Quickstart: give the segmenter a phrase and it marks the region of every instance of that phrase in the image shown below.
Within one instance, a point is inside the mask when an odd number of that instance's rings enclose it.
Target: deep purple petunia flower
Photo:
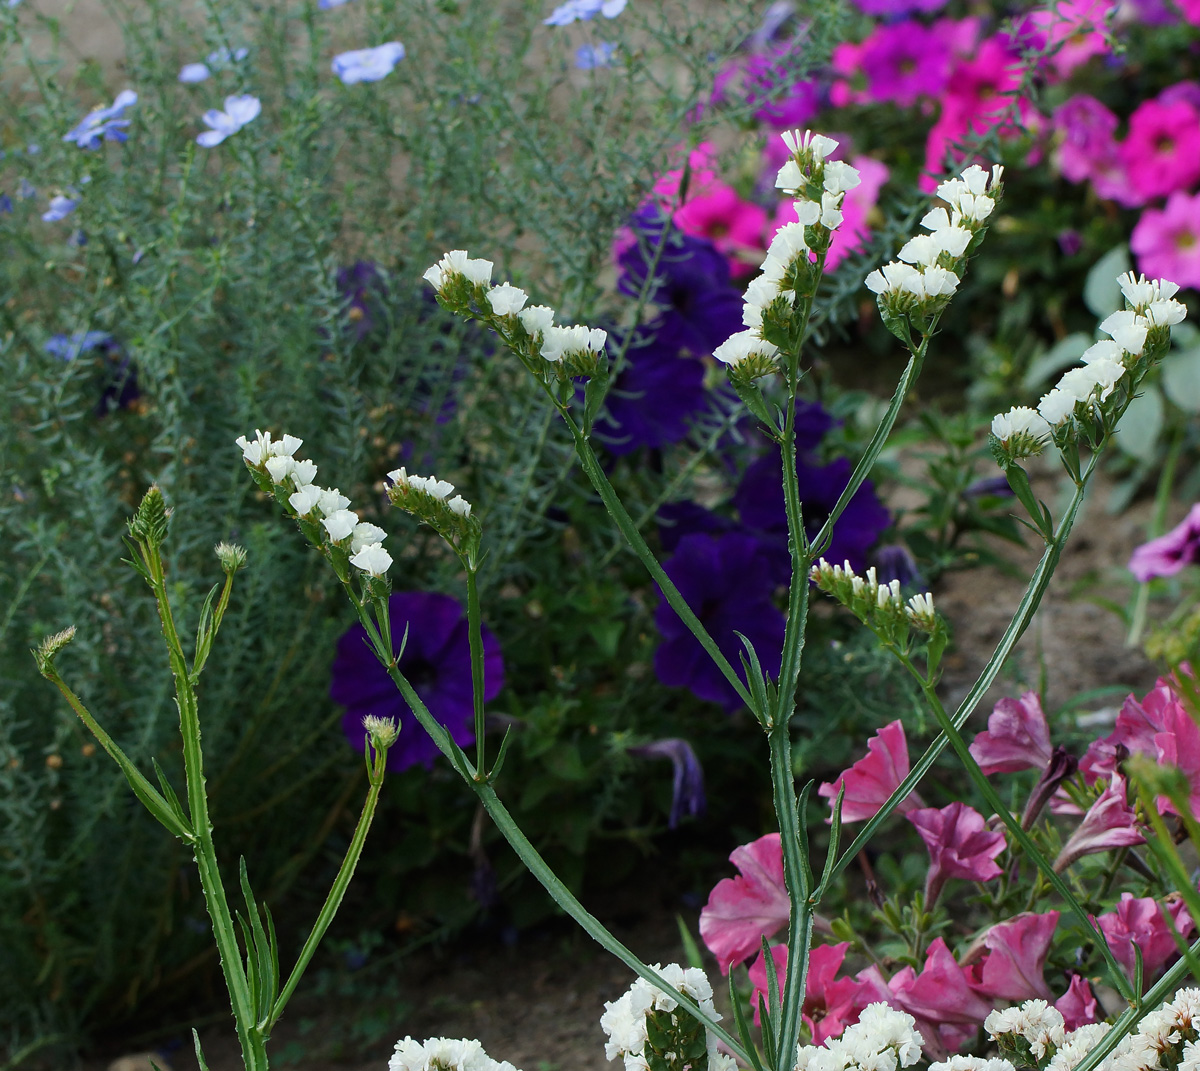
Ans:
[[[657,516],[660,543],[666,553],[673,553],[682,539],[689,535],[703,533],[718,536],[735,528],[734,522],[701,506],[695,502],[686,500],[667,503],[659,508]]]
[[[675,829],[682,817],[700,817],[706,812],[706,801],[703,769],[690,744],[685,740],[678,738],[655,740],[648,744],[630,748],[628,753],[643,758],[667,758],[673,763],[673,782],[672,801],[668,819],[668,828]]]
[[[782,460],[778,453],[772,453],[759,458],[748,467],[734,495],[734,502],[745,525],[761,537],[769,548],[775,579],[786,584],[790,570],[790,558],[787,548],[787,528],[782,486]],[[822,554],[828,561],[839,563],[848,560],[854,569],[862,569],[868,551],[891,522],[888,511],[877,498],[871,480],[863,483],[833,527],[832,541]],[[837,458],[827,465],[818,465],[798,453],[797,470],[805,531],[810,539],[815,537],[849,481],[853,466],[847,458]]]
[[[773,586],[770,565],[757,538],[738,533],[730,533],[717,538],[704,534],[689,535],[681,539],[674,555],[664,563],[664,569],[726,657],[741,672],[739,655],[744,649],[737,633],[745,635],[754,646],[763,669],[774,677],[779,673],[785,619],[771,599]],[[655,622],[664,639],[655,652],[655,671],[660,681],[670,687],[687,687],[700,698],[721,704],[730,712],[741,706],[741,699],[664,598],[655,612]]]
[[[399,645],[407,627],[409,636],[398,665],[434,718],[448,729],[455,742],[464,747],[474,741],[472,684],[467,617],[461,604],[453,597],[433,592],[396,592],[390,596],[389,611],[394,645]],[[331,671],[330,697],[347,708],[342,724],[349,742],[361,752],[366,744],[362,720],[367,714],[397,719],[402,729],[388,756],[388,770],[399,771],[420,764],[430,768],[439,752],[435,744],[411,714],[406,703],[368,645],[365,630],[357,623],[340,638]],[[484,701],[494,699],[504,684],[504,668],[499,642],[486,626],[482,630],[485,664]]]
[[[613,381],[596,427],[596,436],[613,455],[625,455],[642,446],[657,448],[680,441],[687,435],[692,419],[708,407],[709,398],[704,386],[704,367],[699,359],[682,352],[668,341],[662,342],[655,336],[638,336],[627,351],[625,366]],[[610,352],[621,342],[615,332],[608,335]]]

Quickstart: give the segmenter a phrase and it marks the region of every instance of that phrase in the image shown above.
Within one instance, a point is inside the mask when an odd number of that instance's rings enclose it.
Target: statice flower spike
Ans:
[[[455,486],[446,481],[407,473],[405,467],[388,472],[390,483],[386,491],[391,503],[432,527],[463,556],[472,556],[477,552],[481,533],[480,522],[472,514],[470,503],[459,495],[450,498]]]

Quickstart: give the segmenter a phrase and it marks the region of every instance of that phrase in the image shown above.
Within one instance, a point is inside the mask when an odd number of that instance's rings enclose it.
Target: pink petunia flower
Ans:
[[[1107,54],[1112,51],[1104,32],[1107,19],[1114,5],[1111,0],[1061,0],[1049,8],[1032,13],[1028,21],[1042,40],[1038,43],[1043,47],[1062,44],[1047,61],[1048,66],[1061,78],[1066,78],[1077,68],[1095,56]]]
[[[689,197],[706,192],[718,183],[716,168],[718,151],[714,143],[702,142],[689,152],[687,161],[690,172],[686,195]],[[653,187],[654,194],[663,202],[670,206],[680,195],[684,170],[681,166],[667,171],[657,178]]]
[[[846,942],[841,944],[812,946],[810,952],[802,1016],[811,1033],[813,1044],[820,1045],[828,1038],[840,1036],[845,1027],[852,1024],[867,1005],[880,998],[880,986],[876,985],[873,978],[836,977],[850,944]],[[759,1007],[760,996],[769,1000],[765,960],[761,952],[748,971],[753,988],[750,999],[756,1025],[760,1022]],[[788,955],[786,946],[781,944],[771,948],[781,992],[786,982]]]
[[[891,173],[886,165],[872,157],[858,156],[849,161],[859,171],[860,184],[848,191],[842,204],[843,222],[833,233],[825,264],[827,270],[832,271],[851,253],[861,251],[865,241],[871,236],[866,220],[877,202],[880,191]]]
[[[967,1038],[973,1036],[992,1009],[992,1003],[971,988],[967,974],[955,960],[942,937],[938,937],[929,945],[923,970],[918,974],[909,966],[898,971],[888,982],[893,997],[888,1001],[914,1017],[925,1041],[924,1049],[931,1058],[942,1059],[948,1051],[956,1050]]]
[[[1081,1026],[1096,1022],[1100,1015],[1098,1002],[1089,983],[1082,975],[1072,974],[1068,988],[1064,995],[1054,1002],[1054,1007],[1064,1016],[1064,1025],[1067,1032],[1071,1032]]]
[[[857,56],[858,68],[866,74],[867,100],[879,102],[891,102],[901,106],[911,106],[922,98],[935,98],[945,87],[950,74],[951,54],[949,47],[935,30],[916,21],[905,20],[888,25],[880,25],[862,43]]]
[[[1200,193],[1190,195],[1178,190],[1169,197],[1163,209],[1146,208],[1131,234],[1131,248],[1137,256],[1139,270],[1157,277],[1169,278],[1183,286],[1200,288]]]
[[[969,749],[984,774],[1007,773],[1028,769],[1043,769],[1049,764],[1052,750],[1049,737],[1049,727],[1038,694],[1032,690],[1025,693],[1018,699],[1004,698],[997,703],[989,717],[987,730],[976,735]]]
[[[1133,187],[1143,203],[1154,198],[1190,188],[1200,177],[1200,113],[1186,100],[1177,99],[1167,103],[1157,100],[1144,100],[1130,116],[1128,133],[1120,148],[1120,155]]]
[[[741,876],[721,880],[714,888],[700,915],[701,938],[716,957],[723,973],[761,949],[761,938],[771,936],[788,923],[790,905],[784,882],[782,852],[779,833],[773,833],[736,848],[729,857]]]
[[[951,877],[980,882],[998,877],[1003,871],[993,860],[1006,849],[1003,833],[988,831],[982,814],[960,801],[941,808],[911,809],[907,814],[928,848],[931,860],[925,887],[926,905],[934,904],[946,879]]]
[[[868,743],[868,754],[843,773],[832,783],[822,783],[817,792],[821,796],[835,802],[841,788],[845,784],[845,794],[842,810],[842,822],[864,821],[875,815],[908,774],[910,769],[906,740],[902,723],[897,720],[881,728]],[[898,804],[896,811],[904,813],[924,805],[915,791]]]
[[[714,182],[704,192],[690,196],[674,214],[674,222],[682,233],[710,240],[729,262],[731,274],[735,277],[752,273],[765,252],[764,233],[768,215],[761,206],[742,200],[732,187]]]
[[[1118,774],[1114,774],[1110,782],[1085,815],[1062,849],[1054,864],[1054,870],[1060,873],[1084,855],[1144,843],[1144,838],[1137,826],[1136,814],[1127,802],[1125,780]]]
[[[1163,904],[1151,897],[1135,898],[1129,893],[1123,893],[1116,911],[1097,917],[1094,921],[1107,940],[1115,959],[1122,966],[1131,982],[1135,977],[1135,946],[1141,951],[1144,982],[1150,984],[1179,953],[1167,922],[1168,912],[1181,936],[1187,937],[1194,925],[1182,900],[1178,898]]]
[[[1022,1001],[1036,998],[1050,1001],[1054,998],[1044,978],[1045,962],[1060,914],[1056,910],[1043,914],[1023,913],[991,927],[982,939],[988,954],[974,974],[972,984],[976,991],[990,1000]]]

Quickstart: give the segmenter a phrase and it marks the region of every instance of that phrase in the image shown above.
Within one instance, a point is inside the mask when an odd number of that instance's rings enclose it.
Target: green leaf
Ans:
[[[1163,390],[1167,398],[1178,407],[1189,413],[1200,413],[1200,348],[1194,348],[1183,352],[1172,352],[1164,358],[1161,365]]]
[[[1078,363],[1081,356],[1092,345],[1093,339],[1091,335],[1081,332],[1076,332],[1063,338],[1046,352],[1032,362],[1022,380],[1022,387],[1027,390],[1035,390],[1057,373]]]
[[[1095,263],[1089,272],[1084,286],[1083,299],[1089,310],[1100,320],[1124,307],[1123,297],[1117,277],[1131,268],[1127,245],[1123,243],[1108,252]]]
[[[696,942],[682,916],[677,914],[676,918],[686,961],[689,967],[704,969],[703,957]]]
[[[1155,459],[1157,446],[1164,424],[1164,401],[1157,387],[1148,386],[1140,396],[1134,398],[1120,422],[1114,440],[1117,447],[1127,454],[1139,460],[1151,462]]]

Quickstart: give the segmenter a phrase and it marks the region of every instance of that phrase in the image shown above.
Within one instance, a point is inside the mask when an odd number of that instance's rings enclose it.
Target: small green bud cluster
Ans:
[[[40,673],[48,677],[51,673],[53,660],[60,650],[72,641],[76,633],[76,626],[69,626],[68,628],[44,638],[37,648],[33,653]]]

